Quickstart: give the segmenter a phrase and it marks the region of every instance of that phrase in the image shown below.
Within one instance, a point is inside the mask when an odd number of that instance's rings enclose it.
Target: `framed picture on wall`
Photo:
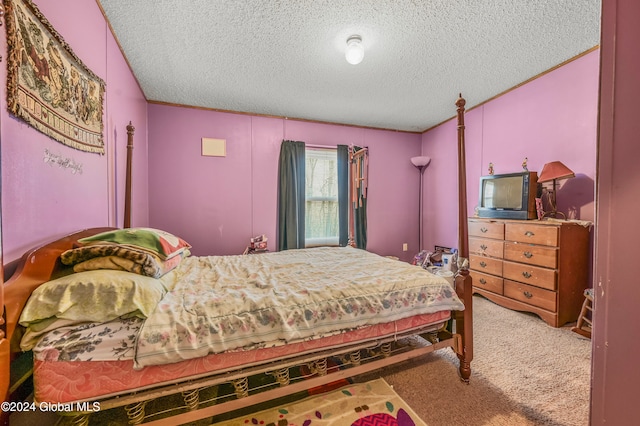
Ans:
[[[104,154],[103,123],[103,102],[105,90],[105,83],[89,69],[80,60],[31,0],[4,0],[7,32],[8,55],[7,102],[10,113],[46,135],[59,142],[79,150]]]

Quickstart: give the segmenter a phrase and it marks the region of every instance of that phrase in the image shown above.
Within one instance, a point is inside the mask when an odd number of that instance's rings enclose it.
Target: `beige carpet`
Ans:
[[[589,424],[589,409],[591,341],[570,331],[570,324],[558,329],[549,326],[534,315],[512,311],[501,307],[479,296],[474,296],[474,355],[470,385],[464,384],[457,377],[457,358],[448,349],[390,368],[379,374],[362,375],[358,380],[368,380],[381,375],[429,426],[469,425],[530,425],[585,426]]]
[[[390,426],[405,425],[426,426],[411,409],[382,378],[366,382],[351,384],[335,390],[295,402],[282,404],[272,408],[255,413],[247,414],[231,420],[220,422],[214,424],[220,426],[270,425],[286,425],[333,426],[356,425],[363,426],[367,425]]]

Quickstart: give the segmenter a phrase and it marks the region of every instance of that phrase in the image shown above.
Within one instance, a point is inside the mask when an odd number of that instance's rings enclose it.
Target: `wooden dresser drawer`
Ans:
[[[483,221],[476,221],[470,220],[468,223],[468,232],[469,236],[475,236],[479,237],[503,240],[505,235],[504,230],[504,224],[499,222]]]
[[[556,269],[548,269],[540,267],[507,261],[503,261],[503,277],[506,279],[517,281],[554,291],[556,290]]]
[[[556,269],[557,265],[558,249],[554,247],[543,246],[507,241],[504,246],[504,259],[519,262]]]
[[[505,280],[504,283],[504,295],[513,299],[548,310],[552,312],[556,312],[556,292],[551,291],[513,281]]]
[[[550,246],[554,247],[558,245],[558,238],[559,228],[555,226],[539,225],[532,223],[506,223],[505,228],[505,238],[506,240]]]
[[[473,286],[487,290],[497,294],[503,295],[503,279],[500,277],[486,274],[471,270],[470,274],[472,278]]]
[[[469,237],[469,249],[470,253],[475,253],[481,255],[489,256],[498,258],[502,258],[503,256],[504,241],[500,240],[494,240],[483,238],[473,237]]]
[[[497,275],[501,276],[503,272],[503,267],[501,259],[496,259],[488,257],[476,255],[471,254],[469,258],[470,268],[474,270],[489,274]]]

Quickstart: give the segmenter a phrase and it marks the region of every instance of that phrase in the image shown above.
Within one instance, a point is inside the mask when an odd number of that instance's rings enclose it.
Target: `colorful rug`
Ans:
[[[339,389],[291,403],[215,424],[219,426],[239,426],[254,425],[277,426],[343,426],[347,425],[358,426],[427,426],[381,377],[371,382],[350,384]]]

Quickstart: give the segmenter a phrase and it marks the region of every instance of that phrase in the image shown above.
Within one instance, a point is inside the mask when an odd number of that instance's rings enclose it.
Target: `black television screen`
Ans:
[[[535,204],[535,198],[537,195],[537,172],[520,172],[516,173],[497,175],[481,176],[480,181],[480,189],[478,211],[478,217],[516,219],[533,219],[536,217]]]
[[[481,206],[486,208],[509,209],[522,209],[523,193],[523,180],[521,176],[506,176],[500,179],[488,179],[483,181]]]

